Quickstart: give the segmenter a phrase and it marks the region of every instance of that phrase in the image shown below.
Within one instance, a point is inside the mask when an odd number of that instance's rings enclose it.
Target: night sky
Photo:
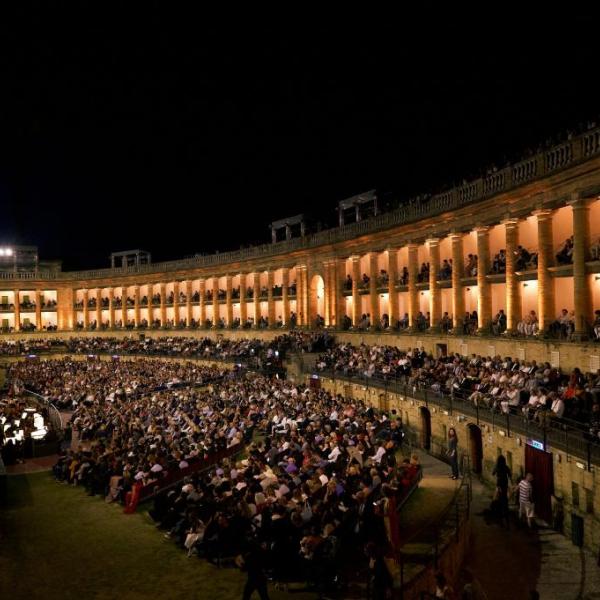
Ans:
[[[138,248],[151,251],[155,261],[270,241],[269,221],[303,212],[324,224],[335,225],[337,201],[375,187],[382,198],[402,199],[419,192],[433,192],[494,163],[500,166],[549,136],[600,115],[598,49],[595,19],[563,17],[502,22],[482,17],[481,23],[409,18],[349,24],[316,18],[306,23],[255,26],[213,22],[181,13],[167,14],[149,2],[138,15],[46,14],[36,11],[3,25],[0,155],[0,243],[38,244],[42,258],[64,260],[64,269],[108,266],[109,252]]]

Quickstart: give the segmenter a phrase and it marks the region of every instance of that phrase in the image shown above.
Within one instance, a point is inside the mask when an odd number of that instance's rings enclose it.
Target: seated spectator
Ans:
[[[531,336],[539,334],[539,321],[537,316],[534,310],[531,310],[517,325],[517,330],[521,335],[526,336]]]
[[[593,329],[594,335],[596,340],[600,340],[600,310],[596,310],[594,314],[595,314],[595,318],[593,324]]]
[[[503,309],[500,309],[494,318],[492,322],[492,331],[494,335],[499,335],[505,332],[507,328],[507,318],[505,313]]]
[[[557,264],[560,265],[571,264],[573,256],[573,246],[574,248],[573,239],[573,235],[564,242],[563,246],[556,255]]]

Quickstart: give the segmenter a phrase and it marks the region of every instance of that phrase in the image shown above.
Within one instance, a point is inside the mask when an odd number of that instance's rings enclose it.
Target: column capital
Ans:
[[[518,226],[520,219],[516,217],[508,217],[501,221],[501,223],[507,228],[514,228]]]
[[[398,253],[399,249],[396,247],[387,246],[385,250],[389,254]]]
[[[406,244],[407,249],[411,250],[418,249],[420,245],[420,244],[416,242],[411,241]]]
[[[554,209],[546,208],[541,208],[534,211],[533,211],[532,215],[536,216],[536,217],[538,221],[545,220],[546,220],[552,217],[554,213]]]
[[[476,225],[473,229],[478,235],[482,234],[489,233],[489,232],[491,228],[489,225]]]
[[[429,237],[426,241],[427,246],[430,247],[438,246],[440,242],[440,238],[434,237],[430,238]]]
[[[465,233],[464,231],[456,229],[453,229],[449,232],[448,237],[452,240],[460,240],[464,237]]]
[[[567,205],[569,205],[574,209],[588,209],[592,198],[587,197],[583,196],[580,192],[575,192],[571,194],[570,198],[567,202]]]
[[[356,255],[352,255],[348,258],[353,262],[357,262],[360,261],[361,257],[362,256],[358,255],[354,254]]]

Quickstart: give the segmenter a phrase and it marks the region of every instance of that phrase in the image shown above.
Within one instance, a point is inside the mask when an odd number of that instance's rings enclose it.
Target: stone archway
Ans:
[[[311,279],[309,290],[309,327],[315,327],[317,315],[324,319],[325,317],[325,288],[324,281],[321,275],[315,274]]]
[[[480,428],[474,424],[468,424],[469,450],[472,471],[477,474],[482,473],[483,450],[482,443],[482,433]]]
[[[431,415],[429,409],[426,407],[421,407],[419,413],[420,411],[421,427],[421,447],[424,449],[429,451],[431,447]]]

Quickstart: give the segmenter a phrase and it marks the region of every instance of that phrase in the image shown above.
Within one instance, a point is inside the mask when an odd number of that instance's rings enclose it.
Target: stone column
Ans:
[[[199,315],[200,327],[203,328],[207,325],[205,323],[206,319],[206,279],[199,279]]]
[[[464,276],[464,262],[463,233],[454,231],[451,235],[452,253],[452,299],[453,325],[454,333],[458,335],[463,333],[462,327],[463,325],[465,310],[464,291],[462,283],[462,279]]]
[[[111,329],[115,327],[115,322],[116,322],[115,318],[114,295],[114,288],[110,287],[108,291],[109,303],[109,326]]]
[[[426,241],[429,251],[429,265],[430,263],[429,276],[430,308],[430,325],[433,330],[438,330],[441,318],[441,291],[439,287],[438,280],[440,268],[440,239],[433,238]]]
[[[232,276],[227,274],[226,279],[226,323],[227,327],[231,328],[233,324],[233,306],[232,291],[233,287],[232,282]]]
[[[547,331],[554,318],[555,307],[554,300],[553,280],[550,274],[549,267],[554,266],[553,229],[553,217],[554,211],[547,209],[542,209],[534,213],[537,219],[538,239],[538,266],[537,270],[538,282],[538,310],[539,328],[541,332]]]
[[[180,286],[178,281],[175,280],[173,290],[173,312],[174,326],[177,327],[179,326],[180,316],[179,293]]]
[[[187,280],[185,286],[186,292],[186,325],[189,329],[192,323],[193,315],[192,297],[193,293],[192,280]]]
[[[283,266],[282,271],[282,317],[284,325],[288,327],[290,320],[290,314],[289,291],[289,268]]]
[[[478,322],[479,330],[487,333],[491,332],[492,312],[492,308],[491,285],[487,277],[490,270],[490,256],[489,227],[476,227],[477,237],[477,253],[478,257],[477,272],[478,300]]]
[[[346,297],[344,293],[345,289],[346,275],[346,258],[339,258],[336,262],[336,287],[335,291],[336,297],[336,322],[335,324],[338,329],[341,329],[344,318],[346,314]]]
[[[415,331],[417,328],[417,317],[419,313],[419,298],[417,284],[419,267],[418,254],[418,245],[414,243],[408,244],[408,270],[409,274],[408,287],[409,323],[411,328]]]
[[[90,320],[89,317],[89,309],[88,305],[89,297],[89,292],[86,288],[83,292],[83,318],[84,328],[88,330]],[[41,329],[41,306],[40,310],[39,319],[37,315],[36,316],[38,330]]]
[[[574,337],[578,340],[585,340],[588,336],[588,326],[592,323],[593,313],[591,299],[591,293],[589,277],[586,273],[586,261],[589,257],[590,245],[589,200],[578,195],[574,194],[571,203],[573,218],[573,269],[575,328]]]
[[[274,273],[271,269],[267,273],[267,288],[268,296],[267,294],[268,310],[268,323],[270,328],[274,328],[276,326],[275,301],[273,293],[274,279]]]
[[[361,281],[360,264],[360,256],[350,256],[352,271],[352,319],[354,327],[357,327],[360,321],[362,315],[361,296],[360,297],[359,282]]]
[[[140,297],[140,286],[135,284],[134,289],[134,322],[136,328],[140,326],[141,320]]]
[[[304,316],[304,325],[309,328],[312,328],[313,324],[310,321],[309,298],[309,292],[308,269],[306,265],[301,267],[302,287],[302,308]]]
[[[510,219],[504,221],[506,237],[506,303],[507,329],[510,333],[517,331],[517,325],[522,316],[521,299],[521,292],[518,279],[516,273],[516,259],[515,254],[519,241],[519,226],[518,219]]]
[[[166,296],[166,283],[160,283],[159,289],[160,297],[160,315],[161,327],[166,327],[167,321]]]
[[[253,312],[254,322],[254,328],[258,328],[261,315],[260,304],[260,294],[261,290],[260,281],[260,273],[252,273],[252,277],[254,293],[253,297],[254,301],[254,308]]]
[[[212,277],[213,302],[213,328],[216,328],[220,317],[220,311],[219,288],[219,281],[217,277]]]
[[[377,280],[379,272],[378,265],[378,252],[371,252],[369,255],[369,298],[371,321],[371,326],[378,329],[380,326],[380,307]]]
[[[398,294],[396,290],[396,284],[398,276],[397,261],[397,250],[388,248],[388,261],[387,270],[389,279],[388,286],[389,316],[390,328],[393,328],[400,317],[399,312],[399,303]]]
[[[128,288],[125,286],[121,286],[121,299],[122,305],[121,309],[122,317],[122,325],[124,329],[127,324],[128,319],[127,318],[127,306]]]
[[[36,321],[35,326],[36,324],[36,330],[41,330],[41,294],[40,290],[35,290],[35,307]],[[74,326],[77,322],[76,315],[76,311],[73,307],[72,309],[75,314],[73,321]]]
[[[100,329],[102,324],[102,291],[99,287],[96,290],[96,315],[97,329]]]
[[[151,327],[154,315],[153,295],[153,285],[148,283],[147,288],[147,311],[146,311],[148,323],[148,327]]]
[[[337,296],[337,285],[336,264],[336,260],[331,260],[329,264],[328,298],[329,298],[329,317],[328,326],[333,328],[336,324],[338,303]]]
[[[239,278],[240,282],[240,319],[241,327],[243,327],[247,320],[247,311],[246,288],[246,274],[241,273]]]
[[[330,325],[331,313],[331,301],[330,286],[331,288],[330,273],[331,269],[329,260],[323,263],[324,287],[324,315],[325,323],[328,327]]]
[[[14,331],[20,331],[20,305],[19,290],[14,290]]]
[[[296,268],[296,303],[297,325],[302,327],[304,324],[304,317],[302,304],[303,290],[303,286],[302,267],[297,265]]]

